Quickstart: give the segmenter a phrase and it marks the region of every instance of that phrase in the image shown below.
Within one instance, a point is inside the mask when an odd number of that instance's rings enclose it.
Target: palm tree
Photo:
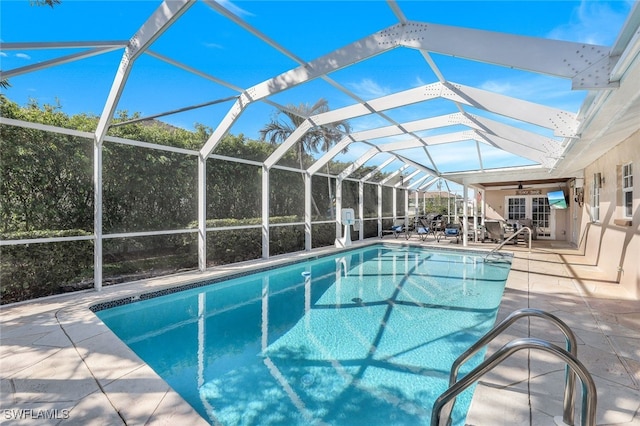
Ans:
[[[312,107],[307,104],[289,105],[284,109],[279,110],[268,124],[259,132],[261,140],[267,140],[273,144],[284,142],[304,121],[309,116],[329,111],[328,102],[321,97]],[[296,143],[296,150],[300,169],[304,169],[304,153],[316,153],[320,150],[326,152],[341,139],[343,133],[350,133],[350,125],[344,120],[313,128],[304,134]],[[333,196],[330,177],[328,177],[329,200],[333,200]],[[319,210],[312,197],[313,204],[316,214],[320,214]],[[285,116],[287,120],[280,119],[281,114]],[[327,163],[327,173],[329,173],[329,167]],[[332,218],[334,213],[331,208]]]

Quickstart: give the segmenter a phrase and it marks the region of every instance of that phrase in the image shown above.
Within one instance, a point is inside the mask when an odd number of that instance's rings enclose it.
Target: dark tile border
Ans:
[[[333,256],[340,253],[378,246],[390,248],[398,247],[411,248],[417,248],[423,250],[454,252],[458,254],[465,253],[475,255],[486,255],[488,252],[470,249],[446,247],[423,246],[406,243],[392,243],[376,242],[371,244],[331,251],[302,258],[279,262],[273,265],[251,267],[251,268],[244,271],[235,272],[208,279],[201,281],[179,285],[172,287],[117,299],[98,303],[90,306],[89,309],[94,313],[100,311],[141,301],[189,290],[214,284],[249,275],[296,264],[315,260],[326,257]],[[512,258],[514,254],[501,252],[501,256]]]

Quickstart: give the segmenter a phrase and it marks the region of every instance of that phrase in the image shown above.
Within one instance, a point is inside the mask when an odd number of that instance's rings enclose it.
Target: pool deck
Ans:
[[[275,265],[288,259],[307,257],[308,253],[220,268],[202,273],[195,272],[105,287],[101,292],[87,291],[3,306],[0,312],[0,424],[157,425],[208,424],[102,323],[87,307],[98,303],[245,270],[254,266]],[[621,288],[590,270],[576,250],[561,242],[537,241],[531,251],[522,246],[505,246],[504,250],[514,252],[514,260],[499,313],[499,321],[518,308],[536,308],[552,313],[568,324],[577,336],[579,360],[585,365],[595,381],[597,392],[597,425],[640,425],[640,302],[623,293]],[[555,418],[562,417],[562,398],[564,378],[564,364],[548,352],[524,350],[518,352],[479,380],[467,420],[467,425],[553,425]],[[555,327],[537,318],[520,320],[488,346],[489,355],[514,338],[537,337],[564,347],[564,337]],[[422,242],[414,236],[410,244],[461,247],[449,240]],[[580,421],[581,387],[577,382],[576,425]],[[470,248],[485,250],[493,248],[492,244],[470,244]],[[407,243],[404,239],[387,236],[384,242]]]

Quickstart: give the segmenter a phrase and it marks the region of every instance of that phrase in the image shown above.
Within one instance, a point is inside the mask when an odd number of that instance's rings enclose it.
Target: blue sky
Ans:
[[[468,1],[399,1],[398,6],[408,20],[612,46],[633,4],[629,1]],[[307,62],[399,22],[385,1],[224,1],[225,5],[251,25]],[[209,74],[238,87],[247,88],[297,66],[294,62],[202,3],[197,3],[152,46],[151,50]],[[0,3],[0,39],[5,42],[128,40],[157,7],[159,1],[88,1],[66,0],[54,8],[31,6],[28,0],[4,1]],[[9,98],[23,106],[31,98],[42,104],[59,102],[66,113],[101,113],[122,54],[118,51],[18,76],[10,80],[12,87],[2,92]],[[143,55],[136,63],[117,109],[149,115],[236,95],[234,91],[169,65],[149,55]],[[584,92],[570,91],[570,81],[434,54],[433,59],[448,80],[576,112],[585,96]],[[417,50],[396,49],[330,75],[333,79],[365,100],[438,81]],[[327,98],[332,109],[354,104],[354,100],[319,79],[274,96],[272,100],[281,104],[313,103],[320,97]],[[166,122],[189,129],[199,122],[214,128],[231,106],[230,101],[221,104],[162,118]],[[246,110],[229,132],[257,139],[259,130],[270,120],[274,107],[257,102]],[[79,51],[70,49],[56,50],[1,51],[1,70],[10,70]],[[417,105],[388,113],[402,123],[424,116],[424,110],[450,112],[450,105],[434,100],[427,105]],[[353,129],[389,125],[378,117],[368,116],[351,121]],[[447,149],[435,147],[432,154],[447,162]],[[352,148],[345,160],[366,150],[363,146]],[[494,154],[484,147],[488,159]]]

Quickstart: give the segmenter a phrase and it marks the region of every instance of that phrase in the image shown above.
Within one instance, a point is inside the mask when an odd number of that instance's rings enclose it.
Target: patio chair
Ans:
[[[406,226],[404,219],[396,219],[390,229],[383,229],[380,237],[382,238],[386,234],[390,233],[394,235],[395,239],[399,237],[399,235],[404,234],[405,238],[409,240],[411,231],[410,227]]]
[[[450,237],[455,237],[456,241],[456,243],[459,243],[460,239],[461,229],[460,225],[455,223],[448,223],[445,227],[443,234],[446,240]]]
[[[439,218],[431,220],[430,232],[431,232],[435,239],[439,242],[440,238],[443,236],[445,228],[445,224],[443,220],[441,219],[442,215],[437,217]]]
[[[420,237],[422,241],[425,241],[429,233],[431,233],[430,224],[425,218],[421,217],[418,217],[416,223],[415,228],[416,234]]]
[[[488,239],[494,242],[502,242],[507,238],[514,232],[513,227],[507,226],[506,221],[494,220],[485,220],[484,224],[486,233]],[[517,244],[517,238],[514,238],[512,243]]]

